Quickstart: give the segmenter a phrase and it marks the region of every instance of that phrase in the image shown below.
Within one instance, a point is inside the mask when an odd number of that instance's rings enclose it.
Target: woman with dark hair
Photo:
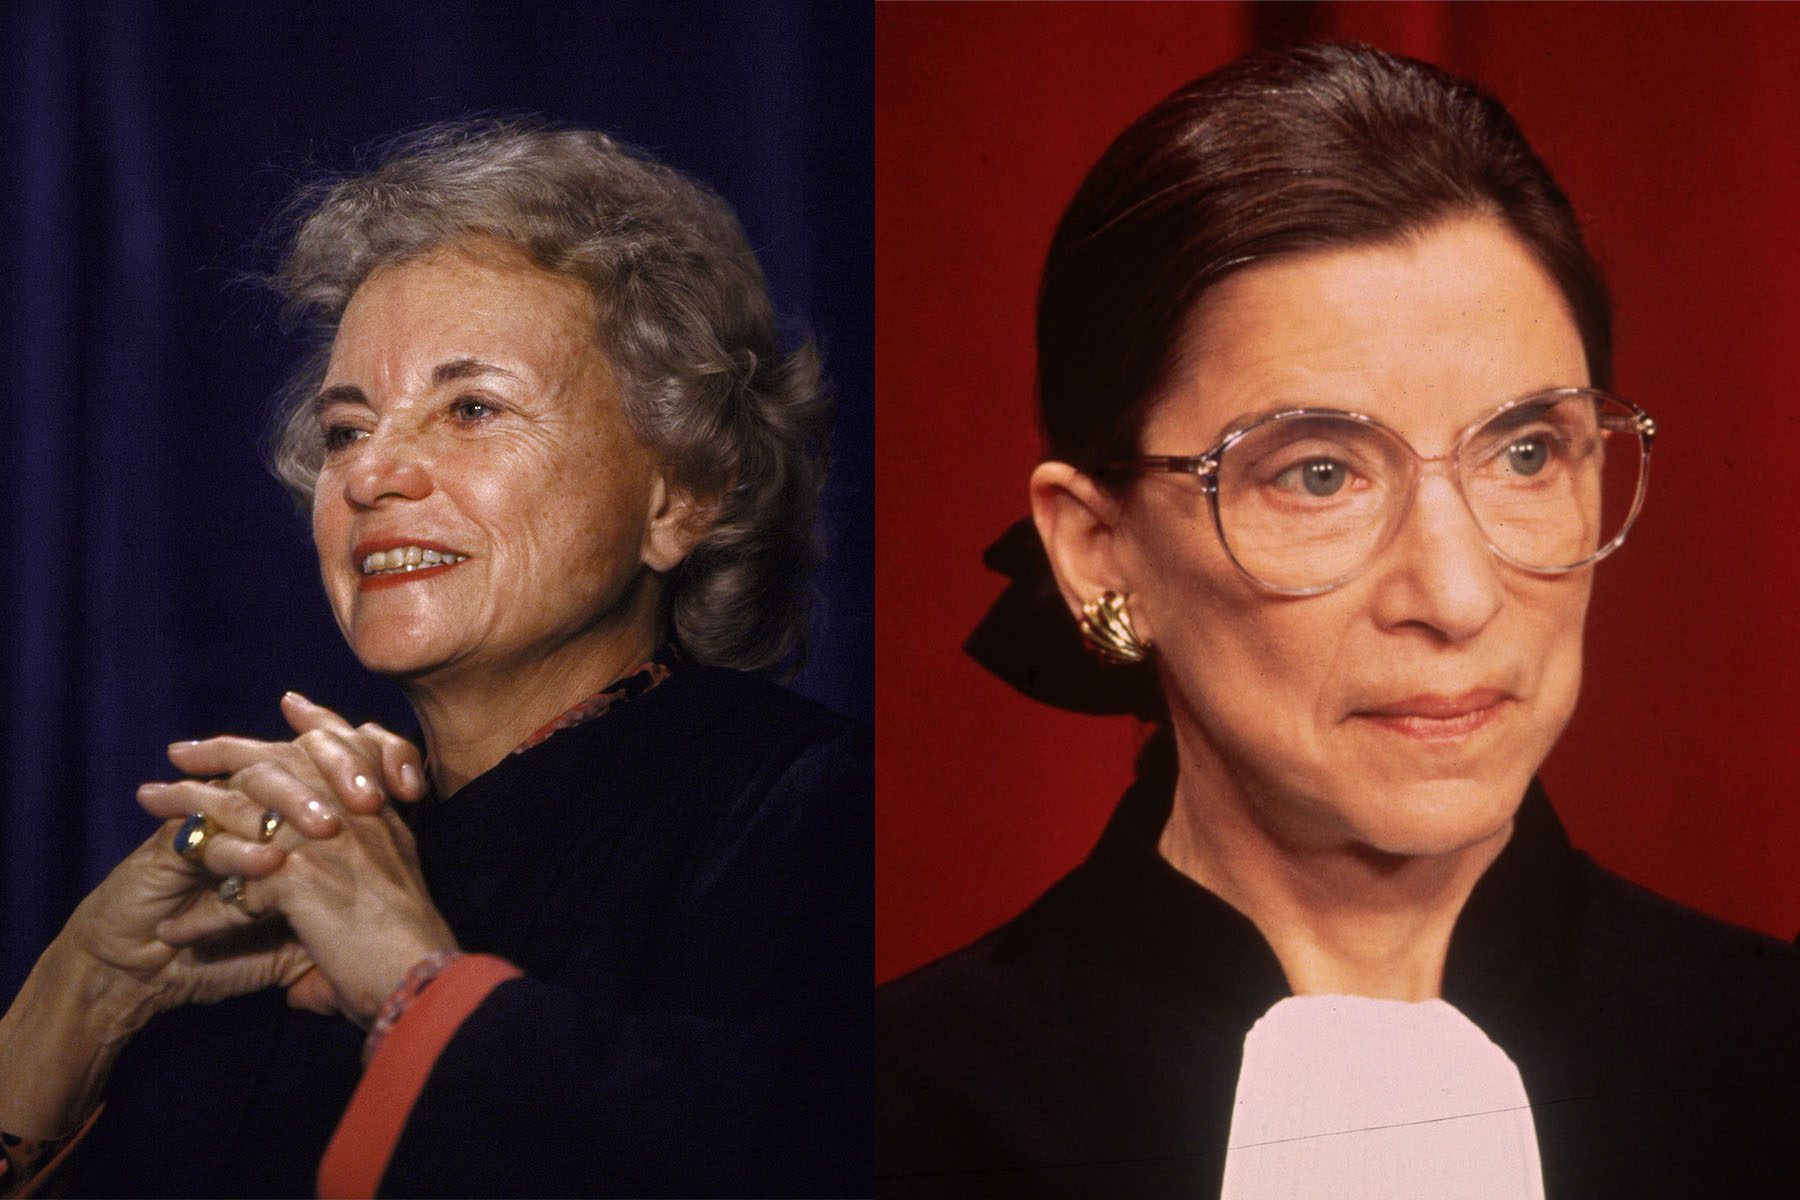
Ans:
[[[1020,916],[976,943],[883,988],[877,1004],[880,1188],[897,1195],[1527,1196],[1785,1194],[1800,1182],[1800,953],[1676,907],[1609,874],[1572,849],[1534,775],[1575,709],[1593,567],[1623,544],[1644,498],[1655,423],[1611,386],[1611,306],[1568,201],[1497,100],[1433,67],[1351,45],[1257,54],[1187,85],[1126,130],[1093,168],[1055,232],[1039,299],[1039,388],[1048,455],[1029,482],[1034,525],[1012,529],[988,558],[1015,580],[969,643],[973,655],[1030,695],[1079,711],[1134,712],[1157,723],[1131,787],[1091,856]]]
[[[220,737],[171,747],[184,782],[144,785],[139,803],[169,822],[84,900],[0,1022],[0,1195],[38,1184],[71,1143],[74,1194],[134,1195],[427,1194],[844,1194],[867,1180],[870,751],[866,732],[763,678],[801,654],[829,405],[811,346],[783,350],[756,259],[725,202],[695,181],[597,132],[481,123],[432,129],[398,143],[372,173],[328,182],[307,195],[279,283],[319,341],[281,412],[276,470],[309,512],[323,580],[340,627],[362,664],[400,684],[418,716],[425,748],[288,695],[293,743]]]

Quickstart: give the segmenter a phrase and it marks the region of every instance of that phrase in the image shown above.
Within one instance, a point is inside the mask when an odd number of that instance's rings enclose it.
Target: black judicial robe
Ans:
[[[383,1195],[854,1195],[871,1188],[872,819],[869,734],[814,704],[750,675],[683,664],[659,687],[502,762],[452,797],[409,809],[428,886],[464,949],[507,957],[526,977],[501,984],[471,1015],[438,1058],[382,1181]],[[159,1016],[121,1056],[100,1122],[79,1150],[72,1194],[184,1196],[313,1195],[320,1156],[359,1079],[362,1032],[346,1020],[290,1010],[277,992]]]
[[[1217,1197],[1245,1034],[1288,989],[1275,955],[1249,920],[1165,863],[1155,846],[1173,803],[1168,779],[1141,782],[1128,792],[1091,856],[1023,914],[978,942],[877,990],[878,1195],[893,1197]],[[1512,838],[1474,890],[1450,941],[1443,994],[1515,1061],[1532,1104],[1548,1200],[1596,1197],[1800,1197],[1800,950],[1681,908],[1608,873],[1573,848],[1537,784],[1523,802]]]

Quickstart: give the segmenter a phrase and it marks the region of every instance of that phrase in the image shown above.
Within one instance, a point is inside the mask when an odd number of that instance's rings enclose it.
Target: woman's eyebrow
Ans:
[[[497,375],[523,382],[522,377],[510,369],[478,359],[461,357],[438,364],[432,371],[432,383],[436,386],[485,375]],[[360,388],[352,384],[339,384],[321,389],[314,401],[315,408],[322,408],[335,403],[368,404],[367,396]]]
[[[351,404],[368,405],[367,397],[360,388],[350,384],[337,384],[322,389],[315,398],[313,405],[315,409],[322,409],[334,404]]]
[[[522,378],[515,372],[495,364],[467,357],[461,357],[441,363],[434,368],[432,374],[433,383],[439,385],[485,375],[499,375],[523,382]]]

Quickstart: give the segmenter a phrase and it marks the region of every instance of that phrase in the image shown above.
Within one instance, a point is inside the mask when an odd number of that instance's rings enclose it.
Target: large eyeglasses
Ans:
[[[1228,432],[1214,448],[1196,456],[1147,456],[1107,465],[1108,471],[1193,473],[1206,491],[1220,539],[1238,569],[1271,592],[1300,596],[1318,594],[1342,585],[1361,573],[1392,540],[1408,513],[1422,468],[1448,462],[1452,476],[1491,553],[1525,571],[1546,575],[1568,573],[1596,562],[1621,546],[1643,502],[1656,424],[1636,405],[1588,388],[1560,388],[1513,400],[1459,435],[1452,454],[1427,459],[1396,433],[1366,415],[1330,409],[1301,409],[1275,413]]]

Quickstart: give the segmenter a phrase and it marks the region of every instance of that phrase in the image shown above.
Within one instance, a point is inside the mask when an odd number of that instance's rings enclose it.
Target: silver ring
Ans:
[[[218,887],[218,895],[222,901],[236,908],[247,915],[254,915],[248,909],[245,897],[245,879],[240,875],[233,874],[225,878]]]
[[[276,834],[284,823],[284,818],[278,811],[271,809],[264,812],[260,819],[258,837],[259,842],[268,843],[272,841]]]
[[[212,827],[204,813],[194,813],[186,818],[175,834],[172,842],[174,851],[185,860],[194,861],[198,859],[205,843],[212,833]]]

